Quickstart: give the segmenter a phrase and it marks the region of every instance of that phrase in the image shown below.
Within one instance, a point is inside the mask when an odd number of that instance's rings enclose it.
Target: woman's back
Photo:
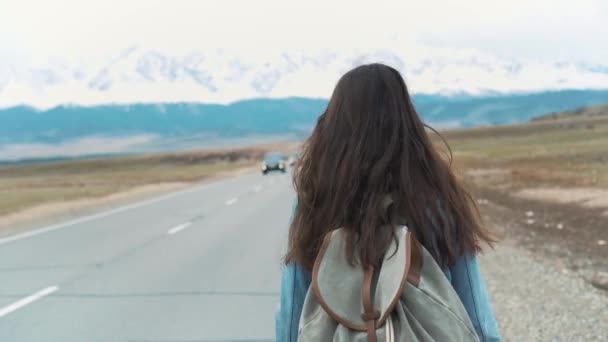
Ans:
[[[404,217],[412,234],[452,279],[464,280],[459,272],[452,272],[456,265],[464,263],[469,289],[482,291],[469,291],[472,295],[458,293],[468,313],[481,311],[477,302],[488,299],[476,267],[474,256],[480,249],[480,242],[492,242],[491,236],[480,223],[478,212],[471,198],[454,176],[447,162],[441,158],[434,148],[423,124],[415,110],[402,77],[395,69],[379,64],[360,66],[345,74],[338,83],[325,111],[320,117],[312,134],[305,144],[294,177],[298,205],[295,209],[289,235],[289,242],[283,283],[293,288],[309,289],[310,275],[324,236],[340,227],[344,233],[346,258],[351,265],[365,268],[380,266],[389,247],[396,237],[394,230],[384,228],[392,225],[395,216]],[[281,310],[287,306],[296,307],[302,302],[296,292],[283,288]],[[478,332],[484,335],[483,326],[487,320],[496,328],[493,319],[470,317]],[[292,326],[297,310],[288,310]],[[293,303],[284,303],[290,295],[296,298]],[[277,324],[278,340],[280,336],[283,325]],[[452,282],[457,293],[459,285]],[[389,206],[386,202],[387,197],[392,199]],[[473,305],[466,306],[472,299]],[[486,308],[487,316],[492,313]]]

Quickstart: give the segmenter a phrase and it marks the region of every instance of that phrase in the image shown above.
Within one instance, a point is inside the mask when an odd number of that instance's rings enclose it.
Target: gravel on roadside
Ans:
[[[489,294],[492,307],[504,341],[608,341],[608,293],[595,288],[566,269],[559,269],[549,261],[544,262],[533,257],[529,251],[517,245],[513,239],[503,240],[493,251],[488,251],[480,257],[481,268]]]

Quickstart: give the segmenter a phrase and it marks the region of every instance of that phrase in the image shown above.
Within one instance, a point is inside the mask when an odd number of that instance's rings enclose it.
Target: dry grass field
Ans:
[[[28,209],[52,203],[76,201],[83,199],[97,198],[123,192],[144,186],[161,184],[192,183],[255,165],[259,162],[265,152],[270,150],[289,151],[294,144],[285,143],[283,144],[272,144],[241,148],[177,153],[76,160],[44,163],[14,165],[0,167],[0,216],[16,213]]]

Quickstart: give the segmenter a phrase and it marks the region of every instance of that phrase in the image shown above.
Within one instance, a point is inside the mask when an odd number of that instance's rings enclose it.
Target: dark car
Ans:
[[[262,164],[262,174],[266,174],[271,171],[280,171],[284,173],[286,172],[286,162],[283,155],[277,152],[272,152],[265,154]]]

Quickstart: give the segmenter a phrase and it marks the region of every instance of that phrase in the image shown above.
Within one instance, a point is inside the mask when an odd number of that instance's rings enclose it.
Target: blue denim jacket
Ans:
[[[481,276],[478,261],[475,256],[461,256],[455,264],[444,271],[460,298],[470,318],[479,337],[482,342],[492,342],[501,341],[497,326],[489,302],[485,285]],[[281,278],[281,294],[280,303],[275,316],[275,330],[277,342],[293,342],[297,341],[299,321],[305,297],[312,280],[311,274],[297,265],[291,264],[283,267]]]

